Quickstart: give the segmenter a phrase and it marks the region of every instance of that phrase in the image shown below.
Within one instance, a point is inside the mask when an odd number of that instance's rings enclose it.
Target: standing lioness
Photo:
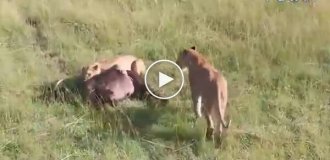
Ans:
[[[176,63],[183,69],[188,68],[189,76],[189,80],[194,111],[197,118],[204,116],[207,121],[207,131],[206,135],[208,139],[217,135],[216,139],[220,138],[223,128],[228,128],[231,121],[227,124],[224,117],[226,111],[227,99],[227,82],[224,76],[220,73],[209,63],[206,60],[201,54],[197,52],[194,46],[188,49],[184,49],[179,55]]]

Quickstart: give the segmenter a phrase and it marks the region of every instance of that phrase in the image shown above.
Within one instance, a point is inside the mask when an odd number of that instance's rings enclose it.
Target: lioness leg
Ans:
[[[225,119],[225,116],[226,106],[227,105],[223,104],[222,105],[220,108],[220,114],[221,118],[220,116],[222,123],[221,127],[222,126],[225,128],[229,128],[230,124],[231,124],[231,120],[228,121],[228,123]]]
[[[192,106],[194,111],[195,117],[194,123],[192,127],[194,127],[196,125],[198,118],[202,117],[202,107],[201,100],[201,96],[200,96],[196,98],[195,99],[193,95],[193,102]]]
[[[222,122],[222,118],[220,116],[222,115],[219,115],[218,118],[216,126],[217,126],[215,130],[215,138],[216,144],[215,142],[216,148],[219,148],[220,147],[222,143],[224,130],[230,125],[230,120],[227,124],[227,126],[223,125],[227,122]]]
[[[196,117],[196,119],[202,117],[202,97],[200,96],[198,96],[197,100],[194,101],[194,110]]]
[[[221,139],[222,127],[220,120],[221,122],[220,118],[219,121],[218,119],[215,126],[214,139],[214,140],[216,148],[217,148],[219,147],[221,143]]]
[[[212,112],[211,112],[213,123],[214,121],[214,139],[213,143],[214,142],[216,147],[221,146],[219,145],[220,143],[221,133],[223,129],[222,127],[221,116],[219,112],[219,109],[216,107],[212,107]]]
[[[207,140],[211,140],[211,138],[213,142],[214,138],[213,135],[214,129],[214,124],[212,118],[210,114],[206,114],[205,116],[207,123],[207,127],[206,136]]]

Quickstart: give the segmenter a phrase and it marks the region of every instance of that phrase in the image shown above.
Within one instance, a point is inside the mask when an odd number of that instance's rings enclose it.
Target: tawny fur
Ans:
[[[224,118],[226,110],[228,96],[227,89],[227,82],[224,76],[215,68],[197,51],[194,46],[181,52],[177,60],[177,64],[183,69],[188,68],[188,73],[191,92],[191,97],[193,102],[193,106],[196,118],[203,117],[207,120],[207,131],[206,136],[209,138],[216,136],[220,138],[224,128],[228,128],[231,121],[227,123]]]
[[[133,71],[138,74],[138,75],[142,77],[143,74],[144,76],[145,70],[146,68],[144,63],[142,59],[138,59],[134,61],[133,61],[131,65],[131,71]]]
[[[118,68],[121,70],[131,70],[133,67],[133,62],[134,64],[134,68],[137,72],[139,75],[143,74],[145,70],[145,66],[142,60],[135,57],[136,56],[130,55],[119,55],[121,56],[117,56],[110,60],[101,60],[94,63],[90,65],[86,66],[82,68],[82,72],[81,74],[85,81],[91,78],[96,75],[97,75],[106,70],[110,68],[115,65],[118,65]]]

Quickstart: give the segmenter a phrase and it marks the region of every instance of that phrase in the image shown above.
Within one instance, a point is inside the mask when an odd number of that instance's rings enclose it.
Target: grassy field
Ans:
[[[68,160],[75,159],[130,159],[134,160],[155,159],[253,159],[288,159],[292,160],[305,159],[329,159],[330,153],[330,3],[325,0],[317,1],[314,8],[301,3],[278,3],[274,0],[259,0],[253,1],[241,0],[69,0],[0,0],[0,159],[31,159],[35,160],[54,159]],[[204,139],[204,121],[200,120],[197,126],[193,127],[194,117],[189,96],[190,92],[186,82],[183,91],[165,106],[139,101],[126,101],[121,104],[122,110],[112,110],[106,113],[100,113],[92,110],[78,98],[74,103],[54,101],[47,103],[33,97],[44,92],[35,88],[53,81],[78,74],[83,66],[101,58],[109,58],[120,53],[130,53],[145,59],[148,63],[158,59],[166,59],[175,60],[179,51],[192,45],[196,46],[228,79],[230,96],[229,114],[232,120],[232,124],[221,149],[215,150],[212,144]],[[50,54],[57,54],[51,58]]]

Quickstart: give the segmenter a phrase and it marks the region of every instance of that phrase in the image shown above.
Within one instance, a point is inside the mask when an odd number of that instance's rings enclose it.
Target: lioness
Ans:
[[[118,65],[118,69],[123,70],[131,70],[131,68],[134,68],[136,72],[140,75],[143,74],[145,70],[145,66],[142,60],[135,57],[136,56],[130,55],[121,55],[109,60],[102,60],[94,63],[88,66],[83,67],[82,70],[81,74],[83,78],[85,81],[96,75],[97,75],[106,70],[110,68],[115,65]],[[133,64],[134,66],[131,65]],[[133,63],[134,61],[134,65]]]
[[[185,49],[180,53],[176,62],[182,69],[188,69],[188,73],[192,99],[194,111],[196,116],[196,119],[203,116],[207,121],[207,129],[206,136],[209,140],[212,136],[213,141],[215,138],[220,139],[223,128],[228,128],[231,122],[226,123],[224,116],[225,116],[227,101],[227,82],[224,76],[216,69],[196,50],[195,46],[188,49]]]

